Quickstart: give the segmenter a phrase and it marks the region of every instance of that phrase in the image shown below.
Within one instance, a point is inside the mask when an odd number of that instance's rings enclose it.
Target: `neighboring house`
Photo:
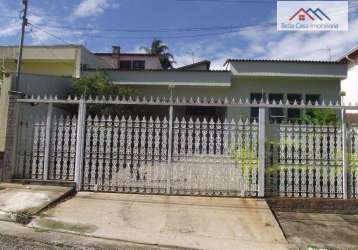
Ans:
[[[230,59],[225,63],[230,67],[230,71],[221,70],[213,72],[204,66],[204,70],[196,69],[191,70],[185,67],[171,70],[121,70],[113,69],[105,71],[113,83],[134,88],[141,96],[180,97],[232,98],[255,101],[263,99],[271,101],[307,102],[326,101],[335,102],[340,99],[340,81],[347,76],[346,62],[283,60],[242,60]],[[194,117],[207,116],[223,118],[235,118],[243,115],[247,117],[258,118],[258,108],[245,109],[214,107],[199,108],[187,106],[188,107],[179,107],[175,110],[176,116],[189,116]],[[302,117],[302,111],[298,109],[276,109],[268,111],[270,120],[279,122],[285,119],[294,120]],[[150,112],[154,115],[161,115],[166,107],[158,107],[154,110],[146,110],[143,106],[142,112]],[[91,74],[94,70],[87,70],[83,74]]]
[[[46,75],[67,76],[77,78],[81,76],[81,69],[86,68],[107,68],[111,66],[100,58],[96,56],[84,47],[80,45],[53,45],[51,46],[24,46],[23,52],[21,72],[25,73]],[[8,73],[12,73],[16,71],[16,68],[18,56],[18,46],[0,46],[0,59],[4,61],[6,70]]]
[[[110,65],[112,69],[129,70],[158,70],[163,69],[160,62],[159,55],[142,53],[122,53],[119,46],[112,46],[112,53],[95,53],[95,55],[101,58],[106,61]]]
[[[65,91],[58,91],[61,89],[68,91],[70,84],[71,78],[79,78],[81,75],[81,70],[90,68],[94,69],[99,68],[110,68],[110,65],[102,59],[98,57],[81,45],[52,45],[50,46],[24,46],[22,61],[21,73],[25,74],[25,78],[21,79],[19,90],[24,93],[43,94],[45,90],[50,94],[55,95],[56,93],[59,95]],[[8,93],[14,80],[13,75],[16,70],[18,54],[18,46],[0,46],[0,50],[1,66],[5,66],[6,74],[12,76],[0,81],[0,113],[1,117],[6,117],[8,110]],[[7,121],[5,118],[0,120],[0,153],[4,150],[5,144],[5,132]],[[61,82],[63,82],[63,86],[59,86]]]
[[[177,68],[177,70],[210,70],[210,68],[211,62],[207,60],[203,60],[192,64],[187,65]]]
[[[357,104],[358,102],[358,45],[357,47],[351,50],[345,54],[345,55],[338,59],[339,62],[344,62],[348,64],[348,67],[347,78],[341,81],[341,87],[343,92],[344,90],[345,94],[345,95],[343,99],[345,104]],[[348,110],[346,114],[347,121],[350,122],[358,123],[358,111],[350,111]]]

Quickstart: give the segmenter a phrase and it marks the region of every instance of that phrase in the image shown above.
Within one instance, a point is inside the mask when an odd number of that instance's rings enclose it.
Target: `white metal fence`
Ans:
[[[278,125],[279,129],[279,142],[272,145],[270,149],[269,153],[273,155],[273,160],[267,169],[268,175],[268,183],[274,191],[281,196],[292,197],[311,197],[334,198],[343,198],[343,153],[342,134],[341,127],[332,125],[320,125],[304,124],[305,125],[297,124],[290,124]]]
[[[265,112],[268,108],[326,108],[340,110],[358,108],[334,105],[312,104],[252,103],[239,101],[215,100],[178,100],[174,101],[154,99],[73,99],[63,100],[44,98],[19,99],[19,103],[47,103],[49,108],[46,117],[19,120],[15,178],[45,179],[75,181],[80,190],[122,192],[155,193],[221,196],[251,196],[276,195],[288,197],[358,198],[358,126],[348,127],[344,124],[328,125],[300,124],[267,124]],[[259,108],[259,121],[252,121],[239,119],[233,120],[205,119],[175,118],[172,107],[177,105],[210,106],[246,108],[255,107]],[[159,118],[143,117],[86,115],[86,104],[164,105],[169,107],[168,114]],[[52,116],[53,104],[70,105],[79,105],[78,116],[56,117]]]
[[[145,117],[141,119],[128,117],[94,117],[88,116],[86,128],[83,189],[88,190],[151,193],[167,193],[199,195],[257,195],[257,123],[229,121],[197,120],[175,120],[173,124],[172,153],[172,161],[168,164],[169,124],[167,117],[154,119]],[[252,159],[242,157],[242,162],[235,162],[233,157],[234,151],[245,147],[252,148],[252,154],[244,157],[252,157]],[[243,155],[236,155],[240,160]]]

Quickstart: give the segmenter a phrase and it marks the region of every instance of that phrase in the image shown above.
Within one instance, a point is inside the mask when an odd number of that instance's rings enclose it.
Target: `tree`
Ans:
[[[123,87],[111,83],[108,77],[105,73],[101,72],[97,72],[92,75],[85,75],[80,78],[73,81],[70,92],[72,96],[96,97],[97,96],[118,96],[123,97],[134,96],[138,94],[136,90],[127,87]],[[123,107],[117,105],[92,105],[88,108],[90,113],[113,114],[119,115],[124,113]]]
[[[144,47],[139,48],[142,49],[146,51],[146,53],[151,54],[159,55],[159,58],[163,69],[167,70],[169,69],[173,69],[173,65],[176,63],[174,59],[174,57],[170,52],[169,54],[169,49],[167,45],[164,44],[161,40],[157,39],[153,39],[152,43],[150,48]]]
[[[338,119],[336,113],[331,110],[327,109],[308,109],[303,117],[303,121],[307,123],[310,123],[318,125],[336,124],[338,123]]]
[[[0,79],[1,81],[5,79],[4,78],[6,77],[6,69],[4,64],[0,66]]]

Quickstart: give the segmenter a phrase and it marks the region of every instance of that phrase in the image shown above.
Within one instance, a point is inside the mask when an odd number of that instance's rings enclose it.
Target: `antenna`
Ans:
[[[190,50],[186,52],[191,55],[192,59],[192,63],[194,64],[195,62],[195,53],[193,51]]]

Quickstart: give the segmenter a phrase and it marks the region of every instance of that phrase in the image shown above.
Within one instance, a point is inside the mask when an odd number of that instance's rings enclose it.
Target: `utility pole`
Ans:
[[[22,3],[24,6],[22,18],[22,25],[20,42],[19,47],[19,52],[17,62],[16,76],[15,83],[15,87],[13,90],[16,92],[20,91],[19,90],[19,85],[21,69],[22,56],[24,39],[25,31],[25,27],[26,27],[28,23],[27,16],[28,0],[22,0]]]

